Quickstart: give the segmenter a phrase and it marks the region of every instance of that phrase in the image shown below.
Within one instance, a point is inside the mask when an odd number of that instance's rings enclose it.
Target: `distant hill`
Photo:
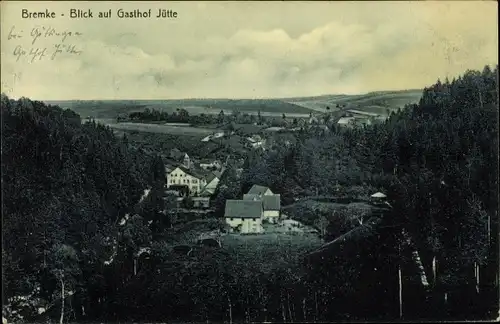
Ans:
[[[334,110],[337,104],[345,105],[349,108],[385,114],[388,109],[392,111],[409,103],[418,103],[423,90],[404,90],[402,91],[386,91],[357,95],[330,95],[277,99],[193,99],[171,100],[78,100],[56,101],[44,101],[48,104],[55,105],[74,110],[83,117],[90,116],[97,118],[114,118],[119,114],[128,114],[134,111],[142,111],[147,108],[161,110],[169,113],[181,109],[185,109],[191,114],[217,114],[222,110],[227,113],[234,111],[245,113],[255,114],[259,111],[268,116],[272,115],[279,116],[284,113],[288,114],[305,115],[315,111],[325,112],[327,106]]]
[[[330,110],[336,110],[336,104],[343,105],[348,109],[354,109],[386,115],[387,110],[392,111],[411,103],[418,103],[422,95],[422,90],[402,90],[400,91],[381,91],[358,95],[329,95],[310,97],[284,99],[288,102],[309,109],[322,112],[326,111],[326,107],[330,107]]]
[[[312,111],[307,108],[277,99],[185,99],[181,100],[113,100],[91,101],[74,100],[64,101],[45,101],[47,104],[58,105],[64,108],[69,108],[80,114],[82,117],[91,116],[98,118],[113,118],[120,114],[126,113],[127,114],[136,111],[142,111],[146,108],[160,110],[169,113],[176,111],[176,109],[186,109],[191,115],[203,114],[217,114],[222,110],[226,113],[230,113],[236,111],[256,114],[259,111],[268,114],[275,114],[280,117],[282,113],[291,114],[308,114]]]

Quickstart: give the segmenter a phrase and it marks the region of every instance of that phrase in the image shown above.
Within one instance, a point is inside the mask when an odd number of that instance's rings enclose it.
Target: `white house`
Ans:
[[[241,233],[262,233],[263,231],[262,223],[263,211],[263,206],[262,201],[246,200],[227,200],[225,207],[225,219],[227,224],[231,227],[232,231],[237,231]]]
[[[192,194],[198,194],[207,184],[206,180],[205,175],[197,171],[192,169],[188,169],[183,166],[179,166],[167,174],[167,188],[173,185],[183,185],[187,186]]]
[[[260,201],[263,206],[263,220],[269,221],[271,223],[277,223],[280,216],[280,208],[281,210],[280,201],[280,194],[273,194],[269,188],[263,186],[255,185],[249,190],[249,192],[243,196],[243,200],[252,201]]]
[[[353,117],[341,117],[337,123],[337,125],[341,126],[346,127],[354,125],[355,121],[355,118]]]
[[[276,195],[265,195],[262,197],[263,205],[263,219],[266,220],[271,223],[277,223],[280,215],[280,208],[281,210],[280,201],[280,195],[278,194]]]
[[[208,142],[212,139],[212,135],[209,135],[205,137],[200,141],[204,142]]]

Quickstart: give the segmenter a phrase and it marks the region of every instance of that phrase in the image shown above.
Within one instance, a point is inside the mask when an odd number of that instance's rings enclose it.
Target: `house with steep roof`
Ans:
[[[251,194],[263,196],[266,195],[273,195],[273,192],[267,187],[259,185],[253,185],[247,194]]]
[[[227,200],[226,202],[224,215],[226,222],[234,232],[235,231],[246,234],[249,233],[263,233],[262,220],[264,211],[262,201],[256,200]]]
[[[249,194],[244,194],[243,200],[258,201],[262,202],[263,206],[263,219],[271,223],[277,223],[280,215],[281,206],[280,205],[280,195],[278,194],[269,195]]]
[[[280,196],[281,195],[278,194],[274,195],[266,195],[262,196],[263,208],[263,219],[271,223],[277,223],[280,216],[280,211],[281,207],[280,202]]]
[[[200,195],[207,196],[212,196],[217,188],[220,180],[220,178],[216,173],[212,172],[207,175],[206,179],[206,183],[207,183],[204,188],[200,191]]]
[[[349,127],[353,126],[355,122],[355,118],[353,117],[342,117],[337,121],[337,125],[344,127]]]
[[[206,178],[208,174],[204,170],[188,169],[182,165],[177,167],[169,173],[167,175],[167,188],[173,185],[184,185],[188,187],[191,194],[195,195],[202,191],[202,190],[207,184]]]

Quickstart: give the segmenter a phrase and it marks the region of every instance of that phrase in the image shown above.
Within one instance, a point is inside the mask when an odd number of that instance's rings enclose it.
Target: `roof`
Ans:
[[[206,180],[207,184],[209,183],[216,178],[218,178],[216,174],[212,172],[210,173],[206,176]]]
[[[264,210],[280,210],[280,196],[279,194],[277,195],[272,195],[264,196],[262,197]]]
[[[211,173],[211,172],[203,170],[204,169],[187,168],[183,166],[179,165],[176,169],[178,168],[184,172],[185,173],[197,178],[198,179],[206,179]]]
[[[378,192],[370,196],[373,198],[384,198],[388,197],[384,194],[380,192]]]
[[[231,217],[232,218],[260,218],[262,214],[263,210],[262,201],[244,200],[227,200],[225,208],[225,217],[227,218]]]
[[[200,164],[206,164],[221,163],[218,160],[206,158],[204,158],[200,160]]]
[[[351,121],[354,120],[354,117],[341,117],[337,123],[340,124],[347,124]]]
[[[258,185],[253,185],[249,191],[248,190],[248,194],[252,194],[263,195],[267,190],[271,190],[269,188],[264,186]]]
[[[243,200],[260,200],[260,195],[256,194],[244,194],[243,196]]]
[[[218,178],[221,179],[221,177],[223,173],[225,170],[226,169],[223,169],[219,171],[215,171],[211,172]]]

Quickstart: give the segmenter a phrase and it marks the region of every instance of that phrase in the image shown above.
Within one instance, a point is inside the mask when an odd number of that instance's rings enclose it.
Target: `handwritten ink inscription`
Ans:
[[[83,51],[76,43],[83,33],[77,31],[61,30],[48,26],[35,26],[27,33],[12,26],[8,35],[7,40],[13,42],[18,42],[18,44],[13,43],[13,49],[12,53],[18,63],[26,58],[28,62],[32,63],[46,59],[54,60],[61,56],[68,55],[80,55]],[[25,38],[30,42],[26,46]]]

